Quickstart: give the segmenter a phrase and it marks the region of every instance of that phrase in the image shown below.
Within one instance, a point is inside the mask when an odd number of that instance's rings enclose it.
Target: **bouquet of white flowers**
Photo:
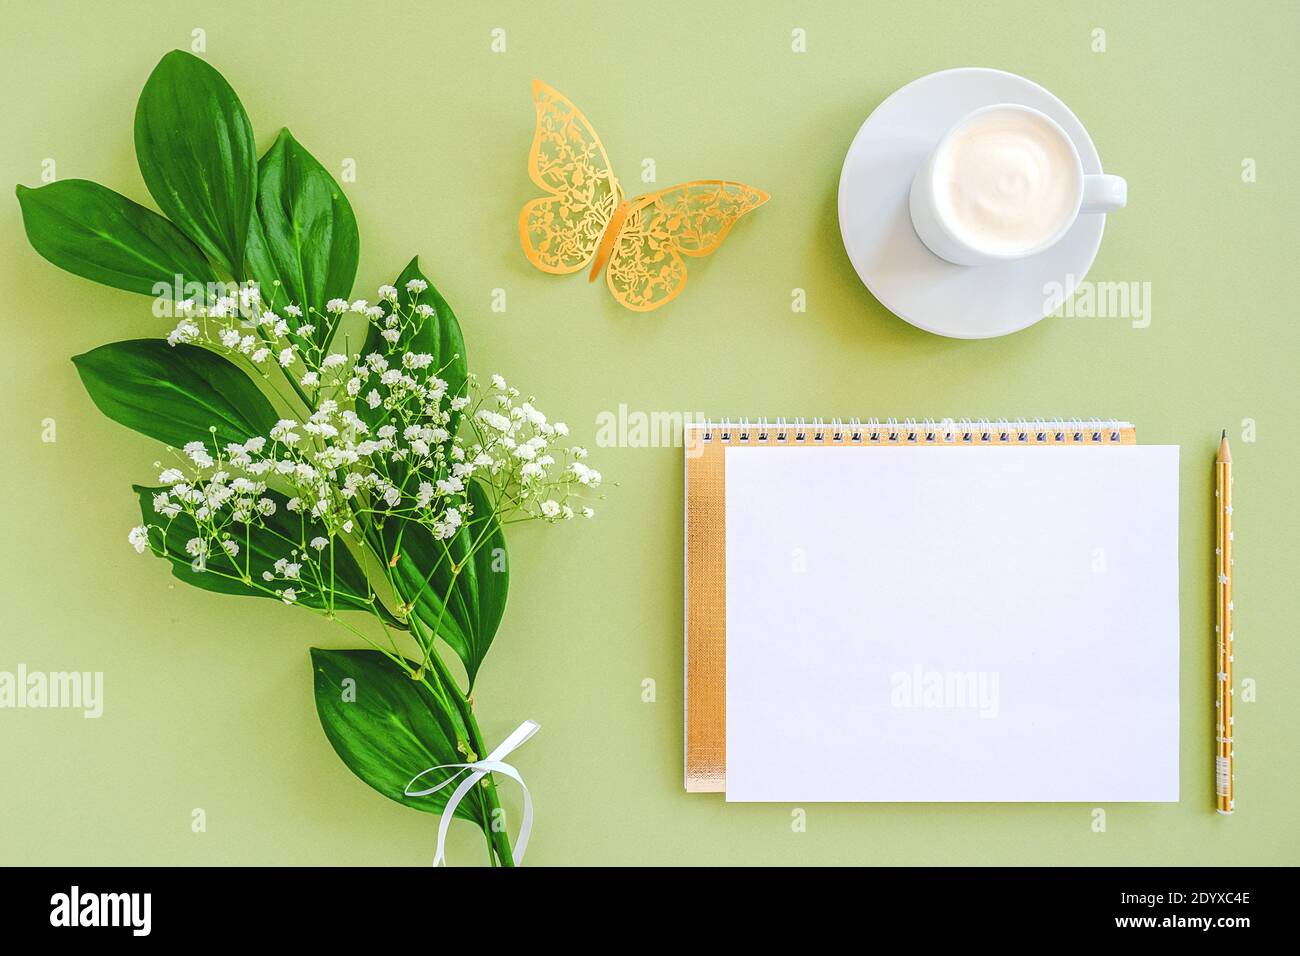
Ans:
[[[175,577],[214,592],[265,597],[321,615],[349,630],[369,647],[353,651],[312,650],[317,712],[335,751],[361,779],[394,800],[430,813],[451,810],[481,826],[494,864],[515,862],[491,771],[476,766],[488,753],[470,702],[474,681],[503,615],[509,572],[503,527],[530,519],[553,524],[594,513],[585,502],[602,481],[582,447],[566,444],[568,429],[495,374],[485,386],[470,372],[457,318],[413,260],[393,284],[379,287],[375,301],[348,301],[359,253],[355,219],[337,183],[285,130],[258,164],[247,115],[221,74],[188,53],[164,57],[147,82],[136,117],[136,146],[144,178],[167,219],[95,183],[73,180],[18,191],[29,239],[40,254],[73,273],[155,297],[156,310],[177,320],[167,337],[108,344],[73,359],[90,396],[107,416],[168,444],[155,487],[136,487],[142,521],[127,534],[130,545],[170,561]],[[411,790],[416,778],[441,766],[475,771],[482,785]],[[459,658],[467,678],[463,688],[441,655],[443,645]]]

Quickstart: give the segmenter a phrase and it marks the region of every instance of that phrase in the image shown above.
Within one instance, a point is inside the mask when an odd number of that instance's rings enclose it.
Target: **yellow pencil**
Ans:
[[[1233,630],[1232,487],[1232,459],[1225,430],[1222,435],[1216,459],[1216,573],[1217,611],[1215,631],[1216,645],[1216,743],[1215,758],[1216,808],[1219,813],[1226,815],[1235,812],[1234,775],[1234,732],[1232,675],[1234,634]]]

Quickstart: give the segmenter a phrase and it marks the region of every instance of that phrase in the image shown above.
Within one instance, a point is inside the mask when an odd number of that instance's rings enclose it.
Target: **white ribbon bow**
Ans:
[[[503,760],[538,731],[540,725],[530,720],[525,720],[494,750],[484,759],[471,763],[457,763],[434,766],[418,773],[408,783],[402,792],[409,797],[418,797],[433,794],[454,782],[464,773],[469,772],[452,793],[441,816],[434,867],[445,864],[445,839],[458,804],[475,785],[489,773],[500,773],[513,779],[522,787],[524,799],[522,822],[512,853],[514,865],[520,865],[526,851],[532,824],[532,809],[529,791],[518,771]],[[455,770],[436,786],[421,790],[411,789],[419,779],[438,770]]]

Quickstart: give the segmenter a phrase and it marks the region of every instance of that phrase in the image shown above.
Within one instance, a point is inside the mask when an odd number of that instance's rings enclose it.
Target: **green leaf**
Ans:
[[[273,584],[263,581],[262,572],[272,571],[277,559],[292,559],[291,553],[298,544],[326,534],[324,526],[305,513],[288,511],[286,496],[269,488],[263,495],[277,504],[274,513],[247,525],[232,524],[229,533],[240,549],[234,558],[215,550],[206,558],[204,571],[196,571],[185,544],[201,534],[193,519],[183,512],[171,518],[158,514],[152,500],[167,487],[134,486],[152,552],[169,560],[175,578],[193,586],[218,593],[279,599],[273,590],[286,586],[283,581]],[[334,610],[377,610],[389,623],[397,623],[379,600],[372,601],[365,573],[345,545],[336,538],[333,553]],[[304,587],[296,588],[299,603],[322,610],[328,607],[315,581],[304,579]],[[327,565],[330,558],[326,550],[323,563]]]
[[[279,418],[268,400],[248,376],[227,360],[200,347],[182,344],[174,347],[157,338],[109,343],[72,359],[94,404],[108,417],[139,432],[178,448],[193,440],[209,441],[214,437],[223,445],[267,434]]]
[[[414,680],[396,663],[375,650],[333,650],[311,648],[316,708],[325,734],[338,755],[357,777],[388,798],[418,810],[440,814],[455,786],[449,786],[429,796],[404,797],[406,785],[421,771],[440,765],[466,762],[466,756],[457,751],[457,741],[466,737],[454,712],[447,710],[423,684]],[[483,826],[487,825],[482,801],[476,790],[459,803],[455,815]],[[424,787],[434,786],[443,779],[442,771],[420,778]]]
[[[66,271],[113,287],[152,296],[171,295],[180,276],[182,298],[192,295],[184,290],[185,283],[215,283],[215,273],[198,248],[168,220],[100,184],[73,178],[33,189],[18,185],[16,190],[29,242],[42,257]],[[193,296],[203,302],[203,293]]]
[[[272,258],[263,228],[255,212],[249,223],[249,230],[244,253],[244,279],[251,279],[257,283],[263,301],[267,306],[277,309],[288,303],[284,282]],[[287,315],[282,316],[295,328],[302,321],[307,321],[306,316],[301,321]]]
[[[217,70],[192,54],[177,50],[165,55],[148,78],[138,102],[135,120],[135,144],[138,163],[147,188],[163,212],[213,260],[233,276],[243,275],[244,254],[257,185],[257,164],[251,124],[235,92]]]
[[[447,398],[466,395],[468,372],[465,344],[459,323],[450,306],[421,271],[416,256],[407,266],[393,284],[397,288],[400,304],[429,305],[435,311],[420,327],[414,335],[405,335],[394,346],[385,341],[375,323],[369,323],[367,335],[361,354],[387,353],[390,349],[428,353],[434,356],[428,369],[410,374],[440,377],[448,383]],[[374,429],[386,423],[388,414],[382,405],[372,411],[365,403],[358,401],[357,414]],[[416,296],[407,291],[406,283],[416,279],[425,281],[428,287]],[[448,430],[455,437],[460,417],[460,413],[453,413]],[[390,302],[380,302],[386,316],[392,312]],[[386,396],[387,388],[378,385],[381,396]]]
[[[402,530],[399,559],[393,570],[398,592],[405,601],[414,603],[412,613],[432,632],[443,638],[464,664],[471,687],[495,636],[505,608],[510,574],[503,531],[493,512],[490,495],[481,483],[471,478],[466,491],[474,513],[451,540],[439,541],[425,528],[414,522],[386,521],[384,529],[384,554],[391,554],[399,526]],[[453,577],[453,566],[461,569]]]
[[[287,301],[301,306],[306,316],[309,306],[321,314],[310,318],[317,327],[316,342],[325,342],[324,311],[328,299],[349,297],[356,273],[359,251],[359,238],[355,218],[345,195],[324,167],[294,139],[287,129],[282,129],[274,144],[260,160],[258,170],[257,214],[269,259],[274,266]],[[270,292],[263,286],[263,300],[270,301]]]
[[[504,609],[508,588],[504,538],[484,488],[471,480],[467,491],[476,515],[449,541],[440,541],[418,523],[389,519],[371,540],[387,560],[398,550],[394,576],[401,599],[413,605],[412,613],[433,632],[447,642],[465,666],[471,686],[494,637]],[[362,355],[400,350],[430,353],[435,358],[428,369],[410,374],[442,377],[448,384],[446,400],[467,393],[468,373],[465,344],[459,323],[451,307],[422,272],[416,256],[394,282],[401,304],[428,305],[434,311],[413,334],[407,333],[396,344],[389,344],[371,322]],[[389,422],[390,413],[381,405],[371,410],[365,401],[357,401],[357,414],[374,430]],[[406,289],[408,281],[422,279],[428,288],[414,295]],[[453,439],[462,416],[453,411],[448,429]],[[452,566],[461,567],[453,587]],[[477,541],[480,546],[470,561],[467,557]],[[391,314],[391,304],[381,301],[386,315]],[[387,389],[376,385],[383,397]]]

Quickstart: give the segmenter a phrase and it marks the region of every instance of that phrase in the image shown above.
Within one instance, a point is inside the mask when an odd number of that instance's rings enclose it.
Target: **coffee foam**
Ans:
[[[1083,187],[1073,151],[1060,130],[1040,116],[1016,110],[992,110],[975,116],[952,135],[935,161],[936,204],[941,217],[960,240],[975,248],[997,255],[1020,255],[1055,237],[1073,216]]]

